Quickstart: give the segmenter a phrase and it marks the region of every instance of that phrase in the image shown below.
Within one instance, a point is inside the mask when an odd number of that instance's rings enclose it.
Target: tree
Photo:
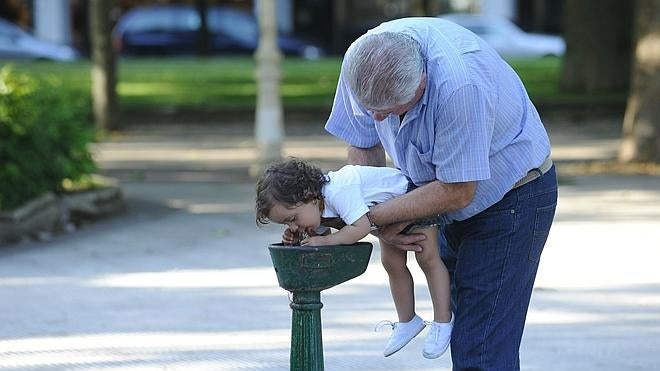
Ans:
[[[635,41],[633,71],[630,93],[624,118],[623,133],[623,139],[619,154],[619,160],[623,162],[630,162],[635,161],[660,163],[660,0],[636,0],[635,31]]]
[[[89,16],[92,68],[91,72],[93,111],[97,127],[107,130],[114,130],[119,128],[119,120],[118,101],[116,91],[117,78],[115,56],[112,48],[110,32],[111,30],[109,17],[112,0],[90,0],[89,5]]]
[[[581,93],[608,92],[618,92],[625,91],[629,83],[632,11],[632,2],[617,0],[580,0],[580,1],[564,1],[564,37],[566,41],[566,52],[563,59],[560,86],[562,91]]]
[[[198,51],[201,56],[206,56],[210,55],[210,37],[207,19],[208,9],[208,4],[207,0],[196,0],[195,2],[197,11],[199,15],[200,19],[200,25],[198,31]]]

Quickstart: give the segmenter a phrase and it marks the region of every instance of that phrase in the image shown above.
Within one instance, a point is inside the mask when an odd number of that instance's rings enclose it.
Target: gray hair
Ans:
[[[388,109],[408,102],[413,99],[421,80],[424,69],[424,60],[419,43],[411,37],[403,33],[385,32],[363,36],[354,43],[346,53],[342,70],[343,79],[349,86],[353,94],[365,108],[376,109]]]

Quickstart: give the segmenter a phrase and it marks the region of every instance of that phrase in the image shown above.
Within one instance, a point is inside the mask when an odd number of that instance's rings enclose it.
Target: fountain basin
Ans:
[[[367,242],[358,242],[350,245],[314,246],[292,246],[279,243],[269,245],[270,256],[277,275],[279,286],[290,292],[311,291],[319,291],[324,290],[361,275],[366,270],[372,250],[372,244]]]

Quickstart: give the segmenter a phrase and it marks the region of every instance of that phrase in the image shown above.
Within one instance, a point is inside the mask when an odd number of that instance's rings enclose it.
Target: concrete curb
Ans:
[[[0,243],[11,243],[29,239],[48,240],[52,234],[61,231],[73,231],[77,225],[111,216],[120,212],[125,208],[124,200],[119,186],[105,186],[100,188],[78,192],[72,192],[56,195],[50,192],[36,198],[12,210],[0,213]]]
[[[15,242],[20,240],[29,236],[36,236],[40,233],[48,233],[54,229],[60,221],[61,215],[55,195],[49,192],[30,201],[10,211],[0,213],[0,242]]]

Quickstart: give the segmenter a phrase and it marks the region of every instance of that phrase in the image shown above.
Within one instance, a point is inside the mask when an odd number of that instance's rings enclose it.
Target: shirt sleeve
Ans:
[[[347,85],[340,74],[339,80],[331,112],[325,126],[326,131],[353,146],[361,148],[370,148],[377,144],[379,140],[373,119],[365,109],[361,107],[352,95]]]
[[[484,90],[474,85],[466,85],[456,91],[439,109],[436,123],[434,152],[432,160],[435,165],[437,179],[449,183],[484,180],[490,178],[489,154],[494,127],[494,116],[493,101]]]
[[[358,184],[351,184],[343,186],[333,193],[330,200],[326,200],[333,205],[339,217],[347,224],[352,224],[369,211],[368,207],[362,195],[361,186]]]

